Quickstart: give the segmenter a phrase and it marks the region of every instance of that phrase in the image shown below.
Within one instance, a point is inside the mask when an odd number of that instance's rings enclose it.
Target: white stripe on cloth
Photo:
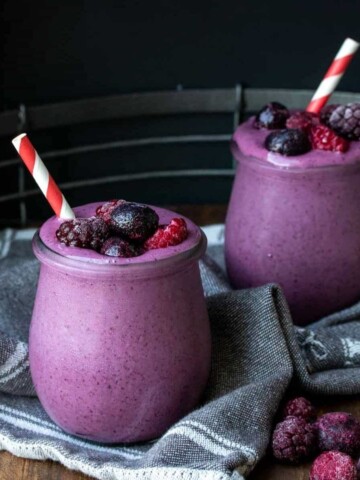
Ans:
[[[43,419],[17,409],[9,407],[5,405],[0,405],[0,411],[12,414],[12,415],[17,417],[24,418],[36,424],[40,425],[45,426],[57,432],[64,433],[64,431],[54,423],[48,422]],[[94,446],[90,447],[103,452],[114,453],[116,454],[120,447],[113,448],[100,445],[98,446]],[[121,447],[122,450],[129,452],[138,453],[139,457],[145,453],[140,450],[137,450],[134,448]],[[69,435],[70,442],[73,437]]]
[[[19,342],[16,347],[16,348],[3,365],[0,366],[0,383],[3,382],[1,378],[14,368],[21,362],[22,362],[26,359],[28,351],[26,346],[23,342]]]
[[[4,413],[0,413],[0,419],[16,427],[21,429],[30,431],[36,434],[54,438],[56,439],[63,440],[69,443],[92,450],[96,450],[107,451],[100,447],[86,442],[81,440],[76,439],[64,433],[60,432],[56,432],[46,427],[39,425],[34,424],[28,421],[13,417]],[[121,456],[128,459],[136,459],[141,458],[141,455],[137,455],[127,451],[125,452],[121,447],[116,449],[107,449],[108,453]]]
[[[10,374],[0,379],[0,384],[4,384],[11,380],[22,373],[23,371],[29,367],[29,361],[27,360],[13,372]]]

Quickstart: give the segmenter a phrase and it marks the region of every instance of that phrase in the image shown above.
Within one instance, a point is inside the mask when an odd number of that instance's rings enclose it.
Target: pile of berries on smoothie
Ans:
[[[309,459],[316,457],[310,469],[309,480],[360,480],[360,421],[350,413],[344,412],[332,412],[324,414],[317,418],[315,408],[310,401],[303,397],[297,397],[288,402],[282,412],[282,419],[274,428],[271,445],[274,457],[283,462],[296,464]]]
[[[146,205],[122,200],[113,200],[103,204],[96,209],[95,216],[88,218],[80,218],[64,221],[56,232],[56,236],[58,240],[68,246],[91,249],[108,256],[129,258],[138,256],[150,250],[178,245],[184,241],[188,235],[187,225],[183,218],[173,218],[168,225],[159,225],[159,216],[153,209]]]
[[[302,155],[313,149],[337,152],[346,152],[350,145],[350,141],[360,141],[360,103],[351,103],[344,105],[329,105],[323,108],[319,114],[305,111],[290,112],[283,104],[276,102],[271,102],[263,107],[257,114],[253,123],[254,128],[272,130],[265,140],[265,146],[267,150],[288,156]]]

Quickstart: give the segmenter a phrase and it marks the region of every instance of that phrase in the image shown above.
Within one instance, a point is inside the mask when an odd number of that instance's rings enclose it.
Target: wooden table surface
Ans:
[[[69,470],[60,464],[50,461],[38,461],[19,458],[14,456],[7,452],[0,452],[0,480],[88,480],[91,478],[81,473]],[[308,480],[309,470],[309,464],[294,467],[290,466],[282,465],[276,462],[268,455],[255,469],[250,476],[248,480]],[[187,216],[200,225],[223,222],[225,217],[226,206],[222,205],[215,205],[199,206],[184,205],[171,208]],[[317,406],[319,414],[331,411],[345,411],[350,412],[360,418],[360,399],[353,397],[318,397],[312,399]]]

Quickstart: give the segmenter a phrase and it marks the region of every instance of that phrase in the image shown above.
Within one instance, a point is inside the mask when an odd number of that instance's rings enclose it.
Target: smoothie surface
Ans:
[[[177,213],[159,207],[149,206],[156,211],[159,216],[159,224],[167,224],[175,217],[182,218],[186,221],[188,232],[188,237],[179,245],[150,250],[139,256],[130,258],[114,257],[107,256],[90,249],[68,246],[62,243],[56,238],[56,231],[64,220],[54,216],[47,220],[40,229],[40,237],[44,244],[54,252],[60,255],[86,262],[102,264],[116,264],[121,265],[136,264],[148,262],[154,262],[171,257],[180,253],[186,252],[196,246],[201,240],[201,229],[188,219]],[[96,202],[74,208],[74,211],[77,218],[87,218],[95,215],[96,208],[107,202]]]
[[[305,154],[294,156],[286,156],[276,153],[267,151],[264,144],[265,139],[271,132],[276,131],[263,128],[258,129],[253,126],[255,117],[251,117],[237,128],[233,136],[232,150],[235,158],[239,158],[239,154],[259,159],[279,167],[288,168],[310,168],[340,165],[352,164],[360,162],[360,141],[353,141],[349,142],[349,149],[344,153],[313,149]]]

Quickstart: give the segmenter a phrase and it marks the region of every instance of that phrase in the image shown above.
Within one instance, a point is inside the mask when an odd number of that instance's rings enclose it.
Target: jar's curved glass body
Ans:
[[[246,156],[237,151],[238,164],[226,220],[225,249],[227,270],[232,284],[238,288],[254,287],[271,282],[279,283],[285,292],[295,323],[304,325],[351,304],[360,299],[360,163],[324,167],[284,169],[253,157]]]
[[[59,255],[48,248],[36,233],[33,243],[33,251],[42,264],[30,331],[30,368],[36,391],[43,406],[51,418],[66,431],[93,440],[104,442],[127,442],[147,440],[161,435],[169,426],[196,406],[207,382],[210,366],[210,329],[197,260],[205,249],[206,239],[202,237],[200,243],[191,250],[157,262],[133,265],[89,264]]]

